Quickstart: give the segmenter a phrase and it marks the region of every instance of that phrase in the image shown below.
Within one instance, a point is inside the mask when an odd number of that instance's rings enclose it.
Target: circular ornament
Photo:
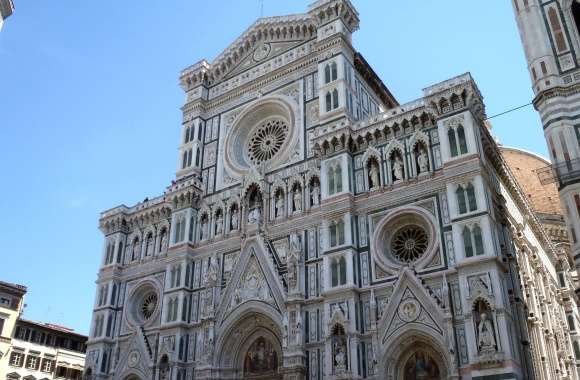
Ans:
[[[264,59],[269,55],[271,48],[270,44],[264,43],[263,43],[258,46],[254,52],[253,57],[254,61],[260,61]]]
[[[133,351],[129,354],[128,359],[128,366],[131,367],[136,367],[138,364],[140,359],[140,355],[138,351]]]
[[[391,246],[392,253],[395,258],[401,262],[406,263],[411,263],[423,256],[429,244],[429,239],[427,234],[422,227],[413,224],[405,226],[397,231],[392,239]]]
[[[248,145],[247,147],[249,159],[254,165],[258,165],[264,162],[271,160],[280,150],[287,139],[288,133],[288,127],[284,120],[278,119],[272,119],[265,122],[254,130],[248,141]]]
[[[402,302],[399,306],[398,311],[399,317],[405,322],[412,322],[416,320],[419,315],[421,309],[419,303],[414,299],[407,299]]]
[[[140,308],[140,313],[143,319],[146,320],[150,319],[157,307],[158,298],[156,292],[151,292],[142,297]]]

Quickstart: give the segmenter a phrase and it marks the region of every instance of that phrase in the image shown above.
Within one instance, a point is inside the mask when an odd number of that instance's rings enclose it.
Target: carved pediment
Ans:
[[[230,312],[247,302],[252,301],[258,301],[269,305],[280,312],[285,308],[284,301],[283,288],[279,278],[275,273],[271,259],[266,253],[266,250],[259,238],[254,237],[247,240],[239,257],[238,262],[230,280],[225,290],[217,315],[217,318],[220,324]]]
[[[437,335],[443,338],[446,334],[443,329],[445,325],[445,320],[446,316],[444,311],[437,303],[433,297],[429,295],[419,279],[407,268],[403,268],[391,297],[384,313],[378,325],[382,343],[384,344],[393,336],[400,332],[399,330],[409,328],[416,328],[424,330],[429,330],[432,334]]]

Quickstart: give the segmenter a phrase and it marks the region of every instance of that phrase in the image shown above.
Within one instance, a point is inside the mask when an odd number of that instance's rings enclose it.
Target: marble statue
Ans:
[[[276,196],[275,207],[275,213],[277,218],[283,217],[284,209],[284,198],[282,194],[280,193]]]
[[[223,217],[221,213],[217,215],[215,232],[216,236],[219,235],[221,235],[223,231]]]
[[[206,218],[202,219],[201,228],[201,240],[204,240],[208,238],[208,222]]]
[[[393,163],[393,176],[394,176],[393,180],[402,180],[403,178],[403,164],[402,160],[399,155],[396,155],[394,160]]]
[[[231,230],[237,230],[239,221],[238,212],[237,208],[236,208],[232,210],[231,217]]]
[[[369,170],[370,181],[371,181],[369,188],[375,188],[379,187],[380,183],[379,178],[379,169],[377,164],[373,162],[371,162]]]
[[[302,192],[300,188],[301,187],[297,187],[295,191],[294,190],[293,201],[294,211],[296,212],[300,212],[302,207]]]
[[[419,173],[422,174],[428,172],[429,168],[428,161],[428,157],[426,152],[424,148],[423,147],[419,147],[419,153],[417,158],[417,162],[419,167]]]
[[[312,185],[311,190],[311,204],[314,206],[318,206],[320,201],[320,190],[319,186],[317,182],[316,182]]]
[[[478,327],[478,348],[482,351],[486,351],[495,350],[495,345],[496,345],[492,323],[487,317],[487,313],[481,313],[480,317],[480,321]]]

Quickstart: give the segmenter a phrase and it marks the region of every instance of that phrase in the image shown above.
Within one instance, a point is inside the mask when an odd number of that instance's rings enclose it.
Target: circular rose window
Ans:
[[[140,313],[143,319],[146,320],[150,319],[157,307],[158,298],[156,293],[151,292],[151,293],[146,294],[143,298],[141,302],[140,309]]]
[[[396,232],[391,241],[391,248],[393,256],[398,260],[405,263],[410,263],[415,261],[421,257],[425,252],[429,244],[428,236],[423,228],[417,225],[409,225],[402,228]]]
[[[282,119],[273,119],[265,122],[254,130],[248,141],[248,155],[251,162],[255,165],[271,160],[280,150],[286,140],[288,133],[288,126]]]
[[[372,239],[372,246],[373,256],[380,267],[389,274],[397,274],[402,266],[411,266],[417,269],[422,269],[432,261],[439,251],[439,241],[436,227],[437,221],[429,211],[415,206],[405,206],[393,210],[372,220],[374,227]]]

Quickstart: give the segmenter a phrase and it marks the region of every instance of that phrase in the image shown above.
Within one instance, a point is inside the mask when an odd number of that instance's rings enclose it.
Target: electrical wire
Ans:
[[[530,102],[530,103],[519,106],[505,111],[494,115],[486,118],[485,120],[488,120],[496,117],[499,116],[515,111],[525,107],[529,106],[533,104],[533,102]]]

